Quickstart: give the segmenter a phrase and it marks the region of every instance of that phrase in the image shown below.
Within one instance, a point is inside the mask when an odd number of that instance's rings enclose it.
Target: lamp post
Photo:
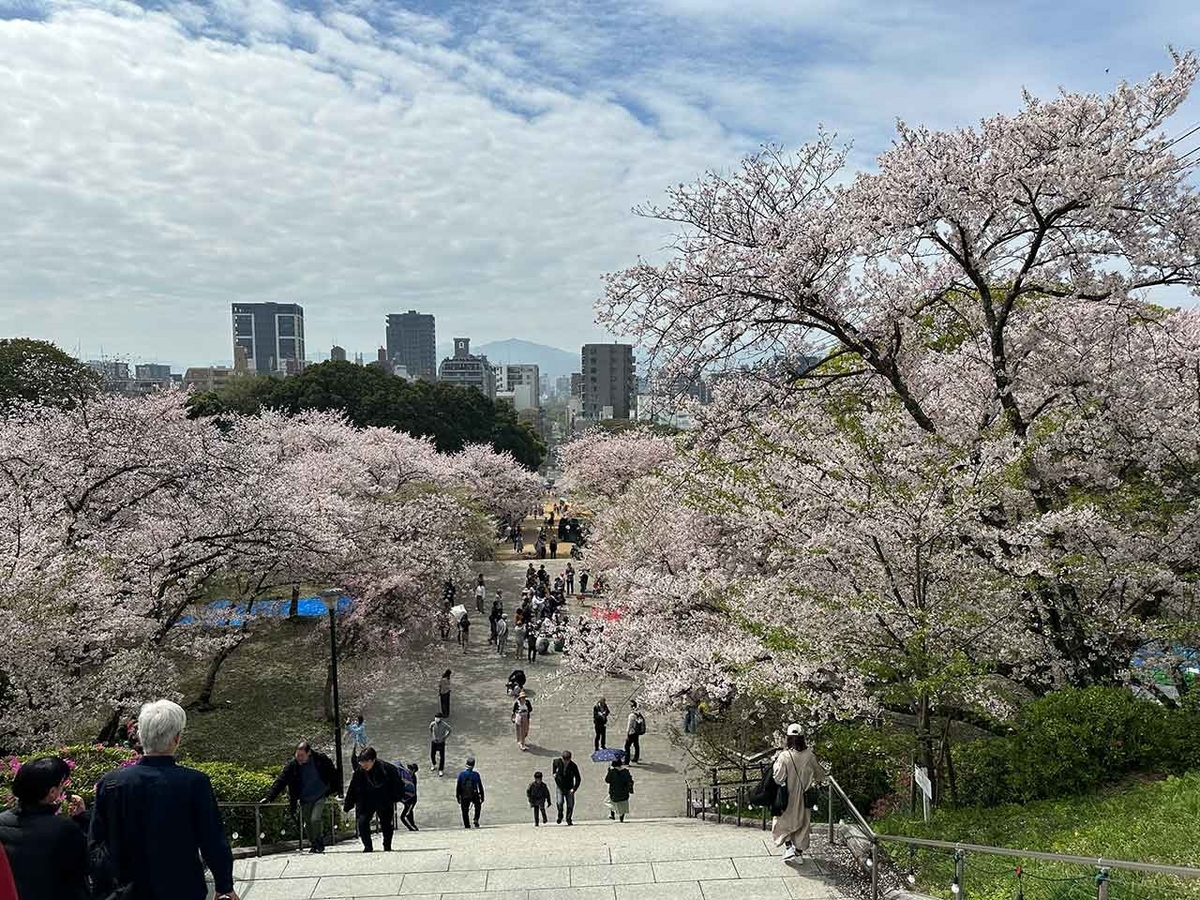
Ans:
[[[339,589],[329,589],[321,592],[321,598],[330,616],[331,673],[332,677],[332,692],[334,728],[334,743],[338,785],[338,797],[344,797],[344,786],[341,724],[339,697],[338,671],[337,666],[338,658],[336,632],[336,619],[339,601],[343,591]]]

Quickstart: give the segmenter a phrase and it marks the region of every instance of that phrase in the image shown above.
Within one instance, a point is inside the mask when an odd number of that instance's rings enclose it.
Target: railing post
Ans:
[[[1109,869],[1105,868],[1100,868],[1096,875],[1097,891],[1097,900],[1108,900],[1109,896]]]
[[[257,801],[254,806],[255,820],[255,829],[256,857],[262,857],[262,835],[261,812],[260,804]]]
[[[744,786],[739,786],[737,789],[737,800],[736,823],[740,828],[742,822],[742,803]]]
[[[714,787],[714,802],[716,809],[717,823],[720,824],[722,815],[720,790],[719,787]]]
[[[834,788],[832,778],[828,783],[828,839],[830,846],[833,846],[835,838],[834,817]]]
[[[952,890],[957,900],[963,900],[966,896],[964,879],[965,877],[965,852],[957,849],[955,857],[955,869],[954,884],[958,890]]]
[[[871,873],[871,900],[879,900],[879,873],[878,842],[872,837],[870,851]]]

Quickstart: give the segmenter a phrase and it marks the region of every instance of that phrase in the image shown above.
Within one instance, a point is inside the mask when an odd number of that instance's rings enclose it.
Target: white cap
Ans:
[[[792,723],[787,727],[786,734],[789,736],[802,736],[803,732],[801,725],[797,723]]]

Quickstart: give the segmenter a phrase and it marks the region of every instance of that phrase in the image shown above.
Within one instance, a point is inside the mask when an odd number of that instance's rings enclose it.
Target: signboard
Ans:
[[[926,769],[921,766],[914,766],[914,782],[920,789],[922,794],[924,821],[929,823],[930,819],[930,802],[932,798],[932,785]]]

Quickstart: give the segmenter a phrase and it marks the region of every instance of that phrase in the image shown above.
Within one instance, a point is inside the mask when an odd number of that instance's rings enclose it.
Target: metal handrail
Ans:
[[[1193,879],[1200,879],[1200,868],[1175,865],[1090,857],[959,842],[951,842],[876,832],[848,796],[834,776],[827,777],[829,842],[833,844],[835,837],[834,799],[835,793],[864,832],[863,837],[870,845],[871,897],[875,900],[879,897],[879,845],[886,842],[918,847],[953,851],[957,854],[975,853],[1064,864],[1087,866],[1097,869],[1105,882],[1109,870],[1120,870]],[[716,803],[717,822],[721,821],[720,788],[734,786],[726,782],[702,788],[687,787],[688,814],[691,815],[693,790],[697,790],[703,802],[706,790],[713,790]],[[738,788],[738,824],[741,822],[742,789],[755,783],[747,781]],[[701,818],[707,810],[701,805]]]
[[[265,803],[257,801],[220,801],[217,805],[219,809],[253,808],[255,816],[255,844],[256,856],[262,857],[263,842],[262,821],[261,817],[263,809],[278,808],[292,810],[292,804],[284,801],[274,801]],[[326,811],[329,817],[330,826],[333,831],[333,841],[337,840],[336,824],[337,812],[339,808],[336,803],[326,804]],[[297,842],[299,851],[303,851],[304,845],[304,822],[302,817],[297,816]],[[280,843],[292,843],[289,841]]]

